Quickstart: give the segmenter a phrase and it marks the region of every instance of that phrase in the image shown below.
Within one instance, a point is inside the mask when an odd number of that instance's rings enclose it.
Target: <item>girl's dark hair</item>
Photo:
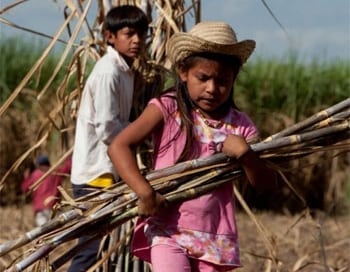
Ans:
[[[180,80],[179,76],[177,76],[176,87],[175,85],[176,93],[176,98],[180,117],[182,121],[181,125],[186,134],[186,141],[184,149],[178,160],[178,162],[190,159],[195,155],[195,151],[192,146],[192,142],[194,138],[193,127],[193,119],[191,113],[194,108],[194,105],[189,95],[186,85],[186,83]],[[202,53],[200,54],[192,55],[176,65],[176,68],[181,71],[185,72],[195,65],[197,61],[203,58],[215,60],[230,66],[234,68],[235,77],[237,75],[242,65],[240,61],[237,57],[218,54],[206,53]],[[227,111],[231,108],[237,108],[234,102],[234,90],[232,87],[230,98],[220,107],[225,111]]]
[[[119,30],[125,27],[130,27],[134,28],[142,34],[146,34],[148,27],[148,20],[146,14],[139,8],[135,6],[131,5],[121,5],[123,6],[118,6],[111,9],[107,14],[105,18],[103,27],[103,31],[107,30],[115,33]]]

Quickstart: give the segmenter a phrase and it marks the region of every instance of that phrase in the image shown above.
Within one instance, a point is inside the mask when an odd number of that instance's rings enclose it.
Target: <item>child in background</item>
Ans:
[[[62,182],[71,169],[71,160],[69,157],[64,163],[64,164],[53,172],[49,174],[31,194],[36,226],[40,226],[44,224],[50,220],[52,213],[52,209],[57,202],[59,198],[59,194],[58,187]],[[26,169],[24,173],[24,178],[22,183],[21,188],[24,193],[29,191],[31,186],[35,184],[49,169],[51,165],[48,157],[43,155],[39,155],[35,163],[35,168],[31,173],[30,169]]]
[[[167,55],[175,67],[178,77],[177,84],[158,98],[152,99],[141,115],[115,138],[108,148],[108,153],[119,175],[138,196],[139,221],[134,234],[132,248],[134,255],[152,264],[152,272],[221,271],[229,271],[241,266],[240,262],[235,213],[233,186],[227,183],[204,195],[181,203],[166,203],[164,197],[154,190],[141,174],[137,166],[133,151],[142,141],[152,136],[154,147],[154,170],[171,166],[182,161],[211,156],[218,151],[238,160],[251,184],[259,189],[272,189],[275,181],[275,172],[268,168],[248,145],[258,139],[258,131],[249,117],[234,106],[233,99],[233,86],[239,71],[255,48],[255,43],[252,39],[238,42],[232,28],[224,22],[203,22],[194,26],[189,33],[176,33],[170,39],[167,46]]]
[[[105,40],[108,46],[106,53],[102,58],[98,60],[88,78],[83,91],[78,113],[76,127],[71,180],[75,198],[91,193],[93,189],[108,187],[118,180],[118,176],[107,154],[107,148],[114,136],[118,134],[129,122],[129,116],[133,102],[134,84],[134,75],[132,68],[134,60],[142,53],[148,28],[148,20],[144,12],[136,6],[130,5],[113,7],[106,15],[103,28]],[[97,239],[79,251],[74,258],[68,271],[74,272],[85,271],[97,261],[97,255],[101,239]],[[90,237],[82,236],[79,240],[79,245]]]

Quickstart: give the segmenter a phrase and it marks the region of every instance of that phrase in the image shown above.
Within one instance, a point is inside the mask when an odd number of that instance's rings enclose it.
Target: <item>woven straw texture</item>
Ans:
[[[243,65],[246,61],[255,49],[255,40],[245,40],[238,42],[234,31],[231,26],[223,22],[216,22],[208,21],[196,24],[188,33],[180,32],[173,35],[170,39],[167,46],[167,55],[171,62],[175,64],[196,53],[215,53],[233,56],[237,56]]]

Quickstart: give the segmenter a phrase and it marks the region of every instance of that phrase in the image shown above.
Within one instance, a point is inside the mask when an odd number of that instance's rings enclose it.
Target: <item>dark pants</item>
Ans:
[[[97,255],[102,238],[98,238],[90,242],[85,246],[75,255],[67,272],[84,272],[97,261]],[[91,190],[86,190],[91,187],[84,185],[73,185],[73,193],[75,198],[77,198],[85,195],[91,193]],[[78,241],[78,246],[83,243],[91,237],[89,236],[81,236]]]

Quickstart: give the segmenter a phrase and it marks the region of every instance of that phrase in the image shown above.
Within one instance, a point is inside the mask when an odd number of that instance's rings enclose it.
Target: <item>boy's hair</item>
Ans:
[[[39,155],[36,160],[36,164],[39,166],[49,166],[51,165],[48,156],[44,155]]]
[[[115,34],[119,30],[125,27],[130,27],[134,28],[141,33],[145,34],[148,29],[148,20],[146,14],[139,8],[135,6],[131,5],[121,5],[123,6],[118,6],[111,9],[106,15],[103,27],[103,31],[108,30]]]

